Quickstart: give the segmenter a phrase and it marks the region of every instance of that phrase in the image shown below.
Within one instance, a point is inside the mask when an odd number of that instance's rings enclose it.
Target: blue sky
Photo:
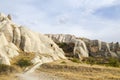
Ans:
[[[35,31],[42,33],[60,33],[71,34],[82,37],[86,37],[92,39],[97,39],[110,42],[115,41],[113,42],[119,41],[120,43],[120,0],[16,0],[12,1],[8,0],[4,0],[0,2],[0,12],[7,14],[11,14],[13,18],[13,21],[17,23],[18,24],[25,26]]]

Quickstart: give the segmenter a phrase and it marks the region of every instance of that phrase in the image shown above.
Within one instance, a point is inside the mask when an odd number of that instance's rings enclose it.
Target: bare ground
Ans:
[[[36,73],[38,72],[32,72],[34,73],[21,74],[19,74],[18,80],[66,80],[64,78],[56,76],[47,72],[42,72]]]

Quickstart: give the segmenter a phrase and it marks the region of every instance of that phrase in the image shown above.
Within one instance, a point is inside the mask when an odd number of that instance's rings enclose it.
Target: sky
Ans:
[[[44,34],[48,33],[53,34],[70,34],[75,35],[79,37],[83,37],[93,39],[98,39],[103,41],[114,42],[120,42],[120,0],[12,0],[14,1],[8,0],[1,0],[0,5],[0,12],[3,13],[7,14],[11,14],[14,22],[21,25],[31,29],[31,30],[39,32]]]

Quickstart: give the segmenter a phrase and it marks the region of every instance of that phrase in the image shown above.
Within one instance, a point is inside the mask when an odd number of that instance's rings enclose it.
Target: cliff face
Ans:
[[[20,54],[19,51],[21,50],[25,52],[31,52],[35,53],[36,57],[32,60],[30,60],[34,63],[42,62],[41,63],[49,62],[60,59],[66,59],[65,55],[71,57],[76,57],[82,59],[82,58],[91,56],[96,57],[119,57],[120,59],[120,45],[117,41],[117,43],[108,43],[97,40],[91,40],[84,38],[80,38],[73,36],[75,35],[61,34],[46,34],[46,36],[42,34],[34,32],[22,26],[16,25],[12,20],[10,15],[7,16],[1,13],[0,14],[0,64],[6,64],[10,65],[10,60],[14,57],[19,55]],[[60,49],[58,46],[58,45],[61,47]],[[63,50],[61,49],[62,47],[63,49]]]
[[[30,30],[22,26],[16,25],[13,21],[12,23],[10,15],[7,16],[1,13],[0,14],[0,63],[6,64],[10,65],[10,62],[11,58],[12,58],[19,55],[19,50],[23,50],[25,52],[34,52],[36,56],[37,57],[32,61],[37,63],[39,60],[35,61],[36,58],[40,59],[40,58],[38,57],[42,57],[45,58],[46,56],[43,55],[47,55],[48,59],[48,61],[51,61],[59,59],[65,59],[64,53],[63,50],[58,47],[53,41],[54,40],[52,40],[46,36],[45,36],[42,34],[37,33]],[[47,63],[47,57],[46,59],[46,60],[41,59],[42,60],[43,60],[42,62],[46,61]],[[39,56],[40,54],[42,56]]]
[[[90,57],[88,56],[99,57],[119,57],[120,59],[120,45],[117,41],[117,43],[110,43],[104,42],[97,40],[92,40],[84,38],[80,38],[73,36],[75,35],[61,34],[45,34],[52,39],[53,39],[53,41],[57,43],[62,43],[60,44],[64,43],[68,44],[72,43],[74,44],[73,49],[74,50],[70,53],[73,53],[68,55],[72,55],[72,54],[76,57],[80,58],[80,59],[84,57]]]
[[[84,41],[80,39],[77,39],[74,35],[70,35],[66,34],[68,35],[60,34],[54,34],[56,35],[52,34],[45,34],[52,39],[54,39],[52,40],[56,43],[61,43],[62,44],[66,43],[67,45],[72,43],[73,45],[74,43],[73,49],[72,47],[73,51],[71,53],[73,54],[66,53],[70,55],[68,56],[73,56],[74,55],[76,57],[81,59],[83,57],[89,57],[89,53],[86,45]],[[68,45],[68,47],[69,47],[69,46]]]

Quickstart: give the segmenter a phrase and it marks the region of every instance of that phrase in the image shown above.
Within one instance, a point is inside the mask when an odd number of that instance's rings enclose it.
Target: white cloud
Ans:
[[[115,41],[119,40],[120,42],[120,38],[118,37],[117,37],[120,31],[120,25],[119,21],[109,20],[93,14],[97,9],[107,7],[114,5],[117,5],[120,1],[118,0],[50,0],[52,1],[46,0],[15,0],[12,4],[12,2],[8,0],[4,0],[3,3],[0,3],[1,12],[10,13],[13,15],[14,19],[14,21],[18,23],[29,27],[35,31],[45,33],[68,33],[73,34],[79,36],[86,37],[94,39],[101,39],[107,41]],[[116,31],[114,30],[117,29]]]
[[[64,0],[67,4],[65,5],[68,5],[74,8],[83,8],[85,10],[89,10],[87,11],[96,9],[107,6],[110,6],[117,3],[113,3],[117,0],[91,0],[93,1],[89,0]]]

